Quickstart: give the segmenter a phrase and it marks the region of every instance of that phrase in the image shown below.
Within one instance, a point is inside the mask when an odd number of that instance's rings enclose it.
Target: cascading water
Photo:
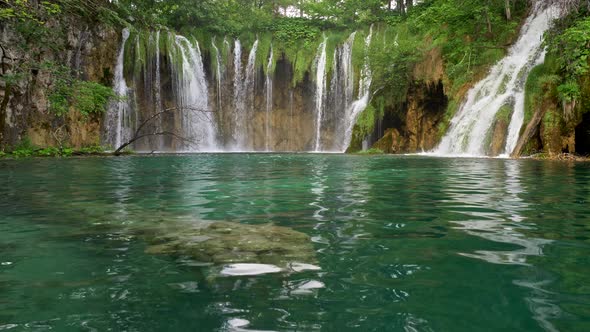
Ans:
[[[467,98],[452,121],[449,130],[434,153],[440,155],[462,155],[481,156],[485,155],[487,137],[492,134],[491,129],[495,117],[499,110],[504,107],[512,108],[512,114],[503,154],[509,155],[515,147],[518,140],[524,117],[524,88],[528,74],[535,65],[543,62],[545,53],[542,44],[544,32],[548,30],[553,19],[558,17],[558,10],[554,7],[547,7],[539,0],[535,5],[532,13],[523,26],[518,40],[510,49],[508,55],[491,69],[489,75],[473,87],[468,93]]]
[[[253,44],[248,57],[248,61],[245,70],[244,80],[239,81],[240,88],[239,97],[240,103],[236,109],[238,116],[236,147],[238,151],[252,150],[252,146],[249,140],[249,134],[252,130],[250,121],[253,115],[254,107],[255,82],[256,68],[256,59],[259,42],[257,39]]]
[[[271,45],[265,69],[259,67],[259,40],[253,43],[246,60],[241,42],[236,39],[231,45],[226,38],[220,43],[211,42],[209,55],[204,58],[198,42],[170,32],[136,33],[130,43],[129,31],[125,30],[115,72],[115,89],[122,98],[112,104],[105,120],[106,141],[114,147],[126,142],[141,124],[143,138],[133,144],[133,148],[140,151],[247,151],[262,150],[340,152],[348,147],[353,126],[357,116],[368,104],[371,76],[367,58],[358,78],[353,65],[353,49],[356,33],[352,33],[347,40],[334,48],[333,63],[328,74],[327,36],[318,47],[310,72],[293,86],[295,63],[291,63]],[[368,47],[372,37],[372,31],[364,40]],[[171,110],[161,114],[165,107]],[[126,64],[132,64],[131,68],[124,68]]]
[[[345,152],[348,148],[350,144],[353,132],[354,126],[360,113],[366,109],[370,99],[370,90],[372,82],[372,73],[369,61],[369,49],[372,41],[373,31],[373,26],[371,26],[370,31],[365,40],[365,47],[366,52],[365,57],[365,62],[361,71],[361,76],[359,80],[359,86],[358,99],[352,103],[352,105],[347,109],[346,120],[346,128],[344,141],[346,146],[341,152]]]
[[[160,49],[160,32],[159,29],[156,33],[155,42],[155,80],[154,85],[155,107],[155,113],[159,113],[163,110],[162,108],[162,104],[161,89],[162,91],[161,82],[161,72]],[[163,123],[161,115],[157,120],[157,132],[163,132]],[[163,149],[163,139],[159,139],[158,149]]]
[[[234,101],[234,110],[233,114],[234,124],[233,137],[235,144],[234,148],[240,149],[243,141],[243,135],[245,132],[245,121],[242,117],[245,110],[243,87],[242,50],[241,43],[237,38],[234,42],[234,80],[233,84],[234,96],[233,103]]]
[[[343,64],[342,65],[342,71],[344,74],[344,100],[347,106],[352,102],[354,89],[354,70],[352,61],[353,59],[352,54],[353,46],[357,32],[353,32],[347,40],[343,46],[341,52],[341,57],[339,63]]]
[[[316,74],[315,106],[316,128],[314,151],[318,152],[321,151],[321,138],[322,120],[324,108],[324,102],[326,97],[325,93],[326,87],[326,79],[327,75],[326,71],[327,57],[326,52],[327,38],[325,35],[323,41],[319,46],[317,55],[314,63]]]
[[[273,86],[273,75],[272,71],[274,58],[274,54],[272,45],[271,45],[267,68],[266,79],[265,83],[266,91],[266,104],[265,127],[265,137],[266,135],[265,144],[265,148],[267,152],[270,151],[270,143],[272,139],[272,135],[271,124],[272,120]]]
[[[222,64],[221,53],[215,43],[215,39],[213,39],[212,44],[212,46],[215,52],[216,60],[216,86],[217,92],[216,90],[217,102],[217,110],[220,110],[222,107]]]
[[[345,135],[347,127],[348,114],[354,99],[355,72],[354,72],[352,51],[357,32],[353,32],[345,42],[344,44],[334,50],[332,77],[329,91],[329,101],[330,107],[328,115],[324,113],[324,117],[330,119],[334,125],[334,140],[331,148],[324,147],[324,150],[330,149],[330,151],[340,152],[346,149]],[[343,110],[345,114],[342,114]]]
[[[106,116],[106,128],[108,131],[106,137],[106,142],[112,147],[116,149],[125,142],[130,139],[132,131],[131,125],[131,113],[132,109],[129,103],[129,90],[125,80],[124,71],[125,47],[130,35],[129,29],[124,29],[122,33],[122,41],[117,59],[114,81],[114,90],[118,97],[117,101],[111,103]]]
[[[210,115],[210,109],[208,101],[208,90],[202,58],[198,43],[192,45],[190,41],[184,37],[176,36],[176,45],[182,59],[182,72],[178,80],[177,95],[178,100],[177,103],[182,114],[182,125],[183,133],[188,137],[188,142],[183,145],[183,150],[188,151],[198,150],[199,151],[217,151],[216,128],[214,120]]]

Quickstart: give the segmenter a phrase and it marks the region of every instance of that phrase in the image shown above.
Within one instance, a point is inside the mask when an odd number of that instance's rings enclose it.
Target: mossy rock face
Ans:
[[[510,123],[502,119],[499,119],[494,122],[487,135],[486,140],[487,145],[486,154],[490,156],[497,156],[503,153],[508,133],[509,124]]]
[[[514,109],[512,103],[505,105],[504,104],[495,115],[493,123],[488,132],[485,139],[486,154],[490,156],[497,156],[503,153],[506,143],[509,126]]]
[[[316,259],[314,250],[310,238],[305,234],[289,228],[270,224],[258,225],[250,225],[232,222],[216,222],[201,226],[187,226],[148,235],[147,241],[152,244],[146,249],[146,253],[157,254],[165,254],[187,256],[198,261],[218,264],[241,263],[256,263],[273,264],[279,266],[285,266],[292,262],[314,263]]]
[[[386,130],[384,135],[379,141],[374,144],[373,148],[384,152],[385,153],[395,154],[396,153],[402,153],[405,147],[401,145],[403,145],[403,139],[400,133],[397,129],[394,128]]]

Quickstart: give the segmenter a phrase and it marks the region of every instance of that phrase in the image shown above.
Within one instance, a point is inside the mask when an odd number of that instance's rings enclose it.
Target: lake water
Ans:
[[[0,160],[0,331],[497,331],[590,331],[590,164],[524,160],[452,159],[417,157],[281,154],[196,155],[95,158]],[[249,272],[271,272],[252,275],[231,275],[244,268]],[[234,265],[230,263],[253,263],[266,265]],[[224,225],[214,232],[212,225]]]

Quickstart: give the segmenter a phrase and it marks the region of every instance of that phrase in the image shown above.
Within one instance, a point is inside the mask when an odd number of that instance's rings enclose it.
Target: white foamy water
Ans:
[[[359,82],[359,88],[358,99],[352,103],[347,113],[347,123],[344,141],[345,143],[345,149],[341,152],[345,152],[349,146],[352,138],[353,130],[359,115],[365,110],[370,100],[370,90],[372,82],[372,73],[369,62],[368,50],[369,50],[372,40],[373,32],[373,26],[371,26],[369,35],[365,39],[366,52],[364,65],[361,71],[361,76]]]
[[[273,75],[272,71],[274,55],[273,46],[271,45],[270,49],[270,53],[267,66],[266,81],[265,80],[266,96],[265,95],[266,103],[265,128],[265,133],[266,137],[265,142],[265,149],[267,152],[271,151],[270,143],[272,140],[272,136],[271,121],[273,105]]]
[[[326,82],[327,74],[326,70],[327,58],[326,52],[327,38],[325,35],[323,41],[319,46],[317,55],[315,60],[316,76],[315,106],[316,128],[314,151],[318,152],[321,151],[321,138],[322,120],[324,108],[324,104],[326,97],[325,93],[326,87]]]
[[[282,269],[274,265],[266,264],[252,264],[243,263],[239,264],[233,264],[225,266],[221,271],[221,275],[228,276],[252,276],[265,274],[278,273],[282,271]]]
[[[132,129],[129,125],[130,121],[131,109],[128,96],[128,87],[124,77],[124,69],[125,47],[130,35],[129,29],[124,29],[122,32],[122,41],[117,59],[114,81],[114,90],[119,99],[111,104],[107,113],[106,116],[107,129],[114,128],[116,130],[110,130],[107,134],[106,138],[108,142],[115,149],[122,145],[122,143],[130,138]]]
[[[192,141],[183,145],[183,150],[188,151],[214,151],[218,150],[216,139],[216,127],[214,122],[209,113],[208,90],[202,58],[198,43],[192,44],[187,38],[180,36],[176,36],[176,46],[182,58],[182,75],[179,75],[177,83],[177,93],[179,109],[182,116],[182,126],[184,134]]]
[[[544,61],[543,34],[548,30],[553,19],[558,18],[558,10],[554,7],[545,7],[540,0],[535,6],[533,12],[523,26],[518,40],[510,49],[507,56],[493,67],[487,77],[475,85],[468,93],[466,99],[451,122],[449,130],[433,153],[437,155],[472,156],[485,156],[485,148],[486,137],[491,129],[496,113],[504,106],[512,107],[513,111],[503,154],[509,155],[513,150],[518,140],[524,117],[524,87],[529,73],[534,66]]]

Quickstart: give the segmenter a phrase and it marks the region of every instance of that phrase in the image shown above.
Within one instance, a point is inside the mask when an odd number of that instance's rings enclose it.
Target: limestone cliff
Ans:
[[[0,146],[14,146],[27,137],[34,144],[40,146],[65,146],[78,147],[99,144],[100,124],[100,116],[84,118],[80,113],[73,110],[61,117],[49,112],[50,103],[49,96],[56,83],[52,73],[56,66],[65,66],[76,79],[99,82],[105,85],[111,85],[113,69],[120,35],[112,28],[101,25],[90,24],[74,17],[65,20],[56,20],[45,23],[45,28],[54,37],[46,42],[41,42],[23,31],[35,29],[34,22],[0,24],[0,43],[3,52],[2,67],[4,79],[0,81],[0,116],[3,120]]]

